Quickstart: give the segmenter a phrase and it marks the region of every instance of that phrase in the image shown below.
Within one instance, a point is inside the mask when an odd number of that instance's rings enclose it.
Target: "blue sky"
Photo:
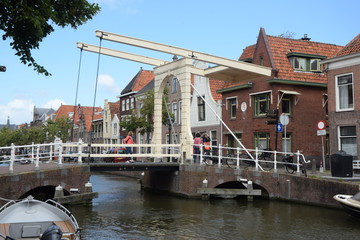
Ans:
[[[261,27],[265,28],[266,34],[275,36],[288,32],[295,33],[294,38],[300,38],[306,33],[314,41],[342,45],[346,44],[360,33],[359,28],[360,17],[359,12],[360,2],[356,0],[330,1],[316,1],[256,0],[252,1],[230,0],[219,1],[215,0],[183,0],[179,1],[163,0],[90,0],[90,2],[97,2],[102,8],[101,12],[90,21],[76,30],[69,28],[58,28],[40,44],[40,48],[33,51],[33,55],[39,64],[43,65],[53,74],[49,78],[35,73],[32,68],[21,64],[9,45],[10,41],[0,41],[0,64],[8,67],[6,72],[0,72],[0,124],[5,123],[9,115],[11,123],[19,124],[32,121],[33,106],[58,108],[61,103],[74,105],[78,74],[80,51],[76,46],[77,42],[99,45],[99,39],[95,37],[95,31],[100,30],[180,47],[237,60],[245,46],[255,44]],[[114,102],[121,91],[141,68],[152,70],[152,66],[106,56],[100,56],[99,77],[95,106],[103,106],[104,98]],[[77,103],[86,106],[93,106],[98,57],[97,54],[84,51],[82,55],[82,65],[80,70],[79,89]],[[111,42],[103,41],[101,46],[171,61],[172,56],[160,54]]]

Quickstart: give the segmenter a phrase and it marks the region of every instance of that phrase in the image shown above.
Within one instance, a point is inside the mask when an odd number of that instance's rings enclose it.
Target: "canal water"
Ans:
[[[96,239],[193,239],[278,239],[295,240],[324,239],[328,240],[335,239],[360,239],[360,220],[350,216],[340,209],[331,209],[259,199],[249,203],[244,199],[213,199],[206,201],[195,199],[187,199],[155,193],[141,191],[140,186],[137,180],[107,173],[101,174],[97,173],[91,177],[93,190],[99,192],[99,197],[90,205],[73,205],[69,207],[77,219],[82,229],[82,238],[87,240]]]

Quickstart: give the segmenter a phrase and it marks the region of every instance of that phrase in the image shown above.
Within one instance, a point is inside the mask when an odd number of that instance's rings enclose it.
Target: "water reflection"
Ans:
[[[330,209],[256,199],[251,204],[244,200],[233,200],[213,199],[209,201],[205,201],[194,199],[186,199],[151,193],[141,191],[139,185],[136,180],[109,174],[92,175],[93,190],[99,192],[99,198],[94,200],[92,206],[70,206],[83,229],[83,239],[300,239],[346,239],[357,238],[360,233],[360,221],[337,209]]]

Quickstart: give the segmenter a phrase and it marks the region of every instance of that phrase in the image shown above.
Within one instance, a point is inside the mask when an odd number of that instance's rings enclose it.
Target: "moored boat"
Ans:
[[[0,236],[6,239],[49,240],[80,240],[80,229],[76,220],[69,210],[60,204],[50,199],[44,202],[34,199],[31,195],[25,199],[18,202],[14,201],[10,201],[0,208]]]
[[[358,194],[352,195],[348,195],[338,194],[334,196],[334,199],[341,204],[344,209],[350,214],[356,217],[360,217],[360,192],[356,193]]]

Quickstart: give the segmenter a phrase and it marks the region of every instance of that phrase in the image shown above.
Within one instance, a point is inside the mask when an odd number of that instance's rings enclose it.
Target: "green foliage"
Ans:
[[[154,128],[154,120],[153,122],[154,114],[154,90],[148,90],[140,100],[143,104],[142,109],[141,107],[139,116],[134,110],[131,115],[127,117],[120,122],[120,127],[124,128],[127,131],[131,131],[135,132],[137,129],[141,135],[146,133],[148,137],[151,132],[153,132]],[[166,110],[166,104],[169,102],[168,97],[168,93],[169,91],[166,87],[163,94],[162,111],[162,121],[163,125],[170,125],[169,118],[169,113],[173,122],[174,115]]]
[[[68,117],[63,117],[61,118],[57,118],[56,121],[48,120],[47,127],[46,125],[45,130],[47,133],[47,139],[49,142],[53,142],[57,136],[59,138],[64,142],[69,138],[70,134],[71,125],[70,120]]]
[[[71,128],[71,126],[69,118],[59,118],[55,121],[49,120],[47,124],[42,126],[26,128],[18,129],[14,131],[10,131],[7,127],[0,130],[0,146],[9,146],[13,143],[16,145],[29,145],[33,143],[38,144],[44,143],[45,141],[49,142],[53,142],[55,139],[55,137],[58,137],[64,141],[66,141],[69,136],[69,131]]]
[[[34,67],[34,70],[46,76],[51,75],[44,67],[38,64],[32,56],[31,50],[39,48],[39,43],[54,30],[54,24],[63,27],[70,26],[75,29],[89,20],[101,10],[98,4],[90,3],[86,0],[24,0],[20,1],[10,0],[0,0],[0,29],[6,33],[2,35],[2,40],[11,39],[10,46],[16,51],[16,55],[20,57],[20,61],[24,64]]]

